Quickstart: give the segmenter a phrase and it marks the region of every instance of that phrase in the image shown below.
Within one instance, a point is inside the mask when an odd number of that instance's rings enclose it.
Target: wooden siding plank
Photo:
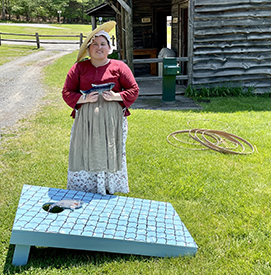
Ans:
[[[267,52],[271,54],[271,48],[267,49],[264,47],[253,48],[249,48],[243,47],[245,48],[222,49],[216,48],[211,50],[205,49],[194,51],[194,55],[200,55],[217,54],[228,54],[237,53],[241,54],[246,53],[258,53]]]
[[[237,82],[246,81],[249,83],[250,79],[251,81],[255,81],[260,80],[265,82],[269,81],[269,88],[270,86],[271,76],[269,75],[249,74],[242,74],[238,76],[234,75],[227,75],[227,77],[226,77],[223,75],[217,75],[215,76],[211,74],[207,74],[207,72],[204,76],[204,78],[200,77],[199,72],[198,75],[195,75],[194,80],[195,82],[200,83],[216,83],[221,82],[219,83],[225,82],[223,83],[230,82]]]
[[[213,36],[209,38],[197,38],[193,41],[195,41],[195,44],[200,43],[205,43],[209,42],[210,44],[221,41],[222,42],[227,41],[230,43],[236,41],[244,41],[244,44],[246,40],[253,40],[258,42],[259,43],[260,43],[265,40],[270,44],[270,35],[258,35],[260,36],[252,35],[247,35],[229,36],[231,35],[226,36],[220,35],[222,36]]]
[[[204,63],[202,62],[195,64],[194,65],[194,72],[199,71],[205,70],[208,71],[215,71],[229,69],[235,68],[236,69],[241,69],[241,70],[245,69],[256,68],[260,68],[264,69],[269,67],[270,62],[270,58],[268,61],[260,63],[260,64],[257,62],[250,63],[242,61],[243,60],[237,61],[228,61],[223,64],[221,64],[221,62]]]
[[[265,3],[263,6],[263,3],[245,4],[240,3],[236,5],[221,5],[203,6],[196,6],[195,8],[195,12],[200,13],[204,13],[206,12],[211,13],[224,12],[224,13],[229,11],[246,10],[254,9],[255,10],[266,9],[270,9],[271,3],[271,2],[269,3]]]
[[[201,70],[195,71],[193,76],[195,77],[193,78],[201,77],[199,78],[206,77],[210,77],[233,76],[240,76],[245,74],[246,75],[256,75],[260,74],[263,75],[267,75],[271,77],[271,68],[266,67],[264,68],[257,68],[241,69],[231,68],[233,69],[215,70]]]
[[[264,1],[262,0],[241,0],[243,1],[237,0],[196,0],[195,3],[195,5],[212,5],[210,6],[217,5],[225,5],[242,4],[247,3],[245,4],[257,3],[261,3]],[[271,3],[271,0],[266,0],[263,2],[270,3]]]
[[[234,27],[239,26],[262,26],[264,25],[271,26],[271,19],[267,18],[262,19],[260,18],[256,18],[252,19],[248,18],[249,19],[238,19],[234,20],[232,19],[228,19],[220,20],[222,19],[216,20],[212,20],[204,21],[199,20],[194,22],[194,27],[197,28],[206,28],[221,27],[230,26]]]
[[[212,49],[211,48],[219,48],[223,50],[229,48],[233,48],[239,47],[244,48],[244,47],[248,48],[253,47],[258,48],[260,42],[261,47],[263,46],[270,50],[271,50],[270,48],[271,44],[269,40],[263,40],[265,39],[258,41],[251,41],[247,39],[248,40],[238,41],[230,41],[224,42],[225,40],[221,42],[213,42],[212,44],[207,42],[204,42],[200,43],[199,41],[195,41],[194,44],[194,51],[201,48],[209,48],[211,51]]]
[[[253,19],[261,17],[262,18],[271,18],[271,6],[270,9],[262,10],[250,10],[240,11],[234,10],[231,12],[222,12],[220,13],[216,11],[215,13],[197,13],[195,16],[195,20],[213,19],[217,19],[222,18],[229,19],[233,18],[240,19],[247,19],[245,18]]]
[[[267,88],[270,92],[270,82],[271,78],[268,80],[264,79],[266,78],[261,78],[254,80],[249,76],[245,76],[243,77],[239,77],[237,81],[234,78],[230,79],[228,77],[228,81],[225,81],[225,78],[207,78],[196,80],[193,84],[199,87],[199,88],[203,86],[205,87],[226,85],[227,86],[238,86],[249,87],[253,87],[259,91],[260,92],[261,92],[261,88]]]
[[[257,36],[262,34],[266,35],[267,33],[267,37],[263,39],[268,38],[268,34],[270,37],[270,26],[256,26],[254,27],[239,27],[231,28],[233,27],[216,28],[200,29],[196,29],[194,33],[195,34],[195,38],[201,38],[201,37],[207,41],[211,41],[207,39],[214,39],[209,37],[213,36],[217,36],[220,37],[224,36],[225,39],[227,39],[226,35],[230,34],[239,37],[238,34],[253,35],[256,37],[250,39],[257,39]]]

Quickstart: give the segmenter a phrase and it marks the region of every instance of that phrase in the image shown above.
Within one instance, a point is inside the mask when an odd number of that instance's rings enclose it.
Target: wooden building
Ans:
[[[159,51],[167,45],[166,17],[170,15],[172,19],[171,26],[172,37],[171,42],[171,49],[175,51],[177,57],[187,57],[187,61],[182,67],[182,72],[187,75],[188,83],[195,87],[217,85],[229,83],[237,86],[254,87],[258,90],[270,90],[271,78],[271,0],[140,0],[135,0],[131,3],[123,0],[109,0],[105,3],[112,9],[118,24],[117,34],[118,48],[123,50],[123,55],[129,66],[133,68],[133,60],[138,53],[146,51],[152,49],[158,55]],[[101,12],[98,16],[103,16]]]

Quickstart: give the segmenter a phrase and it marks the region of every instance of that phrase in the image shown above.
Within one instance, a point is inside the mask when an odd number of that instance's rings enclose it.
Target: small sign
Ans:
[[[174,23],[178,23],[178,17],[174,17],[172,21]]]
[[[143,18],[141,19],[142,23],[150,23],[151,22],[151,18]]]

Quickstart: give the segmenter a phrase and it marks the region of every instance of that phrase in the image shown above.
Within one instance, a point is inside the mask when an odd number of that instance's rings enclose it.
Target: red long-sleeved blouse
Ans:
[[[125,112],[125,116],[131,115],[128,108],[132,105],[138,96],[139,92],[139,89],[134,77],[130,69],[124,62],[117,60],[112,59],[105,65],[97,68],[88,60],[76,63],[72,66],[67,75],[65,83],[62,91],[62,95],[64,100],[70,107],[74,109],[71,115],[74,119],[75,115],[75,109],[79,109],[82,105],[77,103],[81,95],[80,90],[87,90],[92,88],[92,84],[103,84],[111,82],[116,83],[112,90],[119,93],[121,96],[123,101],[119,101],[119,104],[124,108],[126,108]]]

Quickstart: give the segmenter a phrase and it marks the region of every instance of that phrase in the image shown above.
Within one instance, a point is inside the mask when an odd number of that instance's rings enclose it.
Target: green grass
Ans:
[[[59,249],[35,247],[31,248],[28,264],[22,267],[13,267],[11,263],[14,249],[14,245],[9,245],[12,226],[23,184],[62,188],[66,188],[70,129],[73,122],[69,115],[71,110],[61,99],[61,90],[67,71],[74,62],[77,53],[73,53],[58,60],[53,64],[45,68],[45,81],[48,87],[48,92],[44,99],[47,103],[38,113],[18,122],[16,127],[2,131],[0,154],[0,227],[1,235],[0,252],[1,256],[0,267],[0,274],[144,274],[271,274],[270,256],[271,252],[271,202],[270,198],[271,194],[271,136],[270,132],[271,120],[271,99],[258,97],[213,98],[210,103],[201,103],[204,109],[200,111],[175,111],[131,110],[132,115],[128,118],[129,126],[127,145],[127,156],[130,192],[127,196],[169,202],[173,205],[199,247],[195,257],[161,258]],[[223,130],[228,127],[227,131],[245,138],[257,147],[258,152],[246,156],[223,154],[212,151],[195,151],[177,148],[168,144],[166,140],[167,135],[176,130],[202,127]]]
[[[19,57],[27,55],[41,50],[42,49],[38,49],[32,46],[17,45],[13,45],[3,44],[0,47],[0,65],[2,65],[7,62],[10,62],[14,60]]]

